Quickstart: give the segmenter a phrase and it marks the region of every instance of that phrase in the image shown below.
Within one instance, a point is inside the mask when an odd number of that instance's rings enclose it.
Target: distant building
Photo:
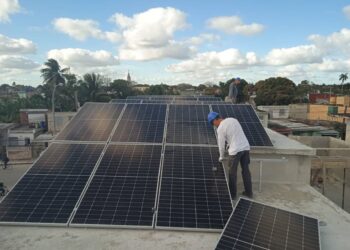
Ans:
[[[330,98],[333,97],[337,96],[333,94],[322,94],[316,93],[312,93],[310,94],[309,95],[309,103],[316,104],[328,104],[330,102]]]
[[[127,80],[130,84],[132,82],[131,79],[131,77],[129,71],[128,72],[127,76]]]
[[[141,92],[143,92],[147,91],[150,87],[149,85],[145,84],[136,84],[138,85],[134,85],[133,88],[133,89],[137,90]]]

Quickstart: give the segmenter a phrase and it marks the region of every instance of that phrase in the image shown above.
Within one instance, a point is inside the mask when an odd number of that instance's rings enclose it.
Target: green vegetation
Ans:
[[[6,84],[0,85],[0,122],[19,122],[19,110],[25,108],[45,108],[51,110],[53,90],[55,86],[55,111],[75,111],[78,107],[78,102],[81,106],[86,102],[108,102],[112,99],[124,99],[128,96],[145,94],[148,95],[177,95],[183,93],[196,93],[219,96],[224,99],[228,94],[229,85],[235,80],[233,79],[215,84],[202,84],[195,86],[186,83],[182,83],[175,86],[170,86],[162,83],[155,85],[139,84],[135,85],[125,80],[119,79],[109,79],[101,75],[94,73],[89,73],[80,77],[70,72],[69,68],[62,68],[57,61],[53,59],[49,59],[41,70],[41,75],[43,79],[43,84],[35,88],[30,86],[18,85],[14,82],[12,85]],[[327,85],[325,84],[316,84],[306,80],[302,81],[297,85],[292,81],[287,78],[278,77],[261,80],[255,83],[249,83],[242,78],[240,87],[247,101],[251,95],[256,95],[255,99],[256,105],[287,105],[293,103],[302,103],[308,101],[307,96],[310,93],[328,93],[350,95],[350,83],[345,83],[348,78],[347,72],[339,75],[340,84]]]

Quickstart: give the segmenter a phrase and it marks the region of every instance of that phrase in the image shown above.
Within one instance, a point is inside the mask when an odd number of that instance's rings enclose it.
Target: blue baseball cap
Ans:
[[[215,112],[210,112],[208,115],[208,122],[211,126],[212,124],[212,122],[219,117],[220,117],[219,113]]]

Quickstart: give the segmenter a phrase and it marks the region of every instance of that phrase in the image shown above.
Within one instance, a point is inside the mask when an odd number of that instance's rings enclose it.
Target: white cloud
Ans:
[[[343,12],[348,19],[350,19],[350,5],[348,5],[343,8]]]
[[[337,60],[325,59],[322,63],[311,65],[310,66],[310,70],[317,72],[317,71],[328,72],[346,72],[350,71],[350,60]]]
[[[36,48],[35,44],[31,41],[26,39],[21,38],[19,39],[10,38],[1,34],[0,35],[0,55],[19,54],[29,54],[34,53],[36,52]]]
[[[21,8],[19,3],[18,0],[1,0],[0,9],[0,22],[9,22],[10,20],[10,15],[19,12]]]
[[[314,45],[302,45],[300,46],[285,48],[273,49],[267,54],[265,62],[269,65],[286,65],[306,63],[315,63],[322,62],[323,54],[321,50]]]
[[[107,40],[111,42],[118,42],[120,39],[120,34],[113,32],[104,32],[99,29],[99,25],[96,21],[88,19],[84,20],[80,19],[62,18],[58,18],[53,21],[54,27],[59,31],[68,35],[73,38],[77,40],[83,41],[90,37],[103,40]]]
[[[218,30],[228,34],[239,34],[248,36],[253,35],[260,33],[264,30],[264,26],[261,24],[256,23],[248,24],[244,24],[240,17],[236,16],[218,16],[220,17],[216,17],[212,18],[207,21],[207,25],[209,28]]]
[[[317,34],[311,35],[309,36],[309,40],[315,44],[320,50],[324,51],[324,53],[335,53],[344,52],[350,55],[350,29],[344,28],[339,31],[340,32],[335,32],[327,36],[322,36]]]
[[[173,73],[192,72],[226,68],[244,68],[251,65],[255,65],[259,63],[259,60],[254,52],[249,52],[244,56],[239,50],[235,49],[229,49],[219,52],[214,51],[197,54],[193,59],[183,61],[179,63],[168,66],[166,70]]]
[[[3,55],[1,56],[0,57],[0,68],[5,69],[15,69],[26,70],[38,68],[40,65],[27,58],[20,56],[15,56]]]
[[[85,69],[95,67],[102,67],[106,66],[117,65],[119,62],[118,57],[114,56],[109,52],[102,50],[97,51],[93,51],[77,48],[66,48],[64,49],[56,49],[48,51],[48,58],[52,58],[57,60],[61,64],[68,67],[71,67],[75,69]]]
[[[131,17],[128,17],[120,13],[116,13],[111,17],[111,21],[115,22],[122,32],[123,39],[123,43],[119,50],[121,60],[150,60],[159,59],[167,57],[172,58],[187,58],[193,51],[188,45],[174,41],[174,36],[175,32],[183,29],[187,26],[185,13],[174,8],[169,7],[167,8],[153,8],[141,13],[136,14]]]
[[[206,42],[212,42],[220,40],[220,36],[217,35],[204,33],[205,34],[199,34],[201,35],[191,37],[185,41],[185,43],[196,46],[200,45]]]

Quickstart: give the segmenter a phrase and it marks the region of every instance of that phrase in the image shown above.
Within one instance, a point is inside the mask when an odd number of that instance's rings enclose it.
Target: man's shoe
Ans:
[[[244,192],[243,190],[242,195],[247,197],[251,199],[253,198],[253,193],[247,193],[245,190]]]

